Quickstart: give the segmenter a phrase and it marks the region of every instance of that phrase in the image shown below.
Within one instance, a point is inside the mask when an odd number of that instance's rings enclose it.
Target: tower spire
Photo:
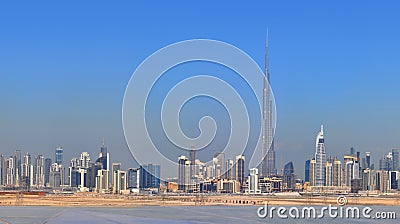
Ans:
[[[269,40],[268,33],[268,29],[267,27],[266,41],[265,50],[266,48],[265,57],[265,77],[263,82],[264,86],[263,91],[263,103],[262,108],[263,106],[262,116],[263,114],[262,123],[262,156],[263,158],[261,164],[261,176],[267,177],[276,174],[276,167],[275,160],[276,160],[274,148],[274,138],[273,134],[274,132],[272,122],[272,116],[273,118],[272,110],[272,106],[270,84],[270,79],[268,57],[268,44]]]
[[[268,60],[268,44],[269,40],[268,33],[268,29],[267,27],[266,41],[266,45],[265,60],[265,74],[269,83],[270,79],[269,78],[269,73],[268,69],[269,65]]]

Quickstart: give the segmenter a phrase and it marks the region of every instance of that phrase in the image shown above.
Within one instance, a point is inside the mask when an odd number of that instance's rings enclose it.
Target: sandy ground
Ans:
[[[102,206],[123,207],[146,206],[202,206],[218,205],[237,206],[241,205],[245,206],[269,204],[270,205],[296,205],[300,206],[305,205],[337,205],[336,197],[318,197],[296,196],[287,197],[269,196],[256,196],[236,195],[232,196],[226,195],[204,196],[128,196],[114,195],[92,194],[79,194],[75,195],[48,195],[44,196],[30,195],[0,195],[0,206],[74,206],[89,207]],[[400,197],[348,197],[347,198],[348,205],[372,205],[395,206],[400,206]]]

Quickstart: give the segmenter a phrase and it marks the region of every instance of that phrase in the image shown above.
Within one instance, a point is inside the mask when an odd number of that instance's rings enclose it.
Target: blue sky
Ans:
[[[229,1],[203,1],[194,3],[175,1],[149,2],[141,4],[128,1],[115,3],[70,1],[66,3],[36,2],[22,3],[0,3],[0,100],[1,104],[0,121],[0,152],[9,156],[16,148],[36,154],[40,153],[53,157],[54,148],[59,145],[65,148],[66,159],[76,156],[82,151],[88,151],[95,159],[102,137],[106,138],[113,160],[122,161],[126,167],[134,165],[124,140],[121,122],[121,109],[124,91],[132,73],[141,61],[158,49],[174,42],[196,38],[206,38],[220,40],[234,45],[245,51],[262,67],[264,62],[266,30],[269,29],[271,83],[276,99],[278,119],[277,124],[276,144],[278,167],[291,160],[301,176],[305,159],[314,154],[315,140],[320,124],[325,124],[327,153],[340,156],[352,146],[363,152],[370,151],[375,158],[394,147],[399,147],[400,119],[399,63],[400,59],[400,4],[395,1],[337,1],[330,3],[318,1],[256,1],[249,4],[240,4]]]

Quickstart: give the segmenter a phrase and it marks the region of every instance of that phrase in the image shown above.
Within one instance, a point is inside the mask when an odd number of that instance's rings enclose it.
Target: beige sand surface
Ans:
[[[44,196],[32,195],[10,195],[0,195],[0,206],[78,206],[85,207],[102,206],[123,207],[146,206],[193,206],[216,205],[237,206],[241,205],[245,206],[260,205],[267,203],[270,205],[296,205],[300,206],[305,205],[337,205],[336,197],[324,197],[296,196],[287,197],[271,196],[254,196],[238,195],[230,196],[226,195],[204,196],[151,196],[127,196],[115,195],[93,194],[59,195],[48,195]],[[348,205],[373,205],[400,206],[400,197],[347,197]]]

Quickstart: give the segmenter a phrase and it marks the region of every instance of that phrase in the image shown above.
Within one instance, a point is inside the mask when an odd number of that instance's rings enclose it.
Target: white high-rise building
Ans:
[[[14,157],[11,156],[11,157],[6,160],[6,185],[15,185],[15,162]]]
[[[80,164],[81,168],[87,168],[85,169],[89,168],[90,162],[90,156],[88,152],[82,152],[80,156]]]
[[[127,181],[126,172],[121,170],[115,170],[113,173],[113,193],[116,194],[120,194],[121,192],[126,190]]]
[[[22,181],[25,185],[27,188],[34,185],[34,183],[33,166],[31,161],[31,157],[29,153],[26,153],[23,160],[22,167],[22,171],[21,175],[22,177]]]
[[[248,193],[251,194],[260,194],[261,192],[260,188],[259,190],[258,177],[258,170],[257,168],[254,168],[250,169],[250,174],[248,178],[248,184],[249,182],[248,189]]]
[[[35,170],[35,183],[36,187],[41,188],[45,186],[44,179],[44,156],[42,155],[38,155],[36,159]]]
[[[321,124],[321,129],[317,136],[316,140],[315,165],[315,186],[324,186],[326,185],[325,180],[326,182],[326,151],[325,147],[323,130],[323,126]]]

